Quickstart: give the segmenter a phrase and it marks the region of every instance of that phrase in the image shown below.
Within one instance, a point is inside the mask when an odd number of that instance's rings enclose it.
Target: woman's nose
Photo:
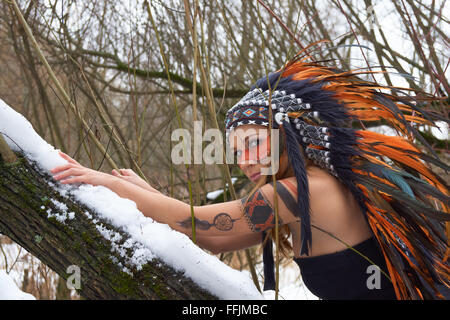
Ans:
[[[252,165],[257,164],[258,154],[252,151],[246,150],[241,154],[241,155],[238,161],[239,161],[238,164],[248,165]]]

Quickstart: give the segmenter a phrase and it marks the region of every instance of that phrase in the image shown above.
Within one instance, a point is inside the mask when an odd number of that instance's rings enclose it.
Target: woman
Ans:
[[[194,207],[196,238],[199,245],[215,253],[246,248],[261,243],[268,233],[273,231],[277,220],[280,227],[282,250],[290,250],[299,266],[305,283],[314,294],[325,299],[412,299],[444,298],[435,283],[449,287],[449,265],[445,263],[448,247],[444,221],[448,221],[448,188],[444,181],[430,171],[420,160],[428,161],[446,168],[440,161],[420,152],[410,141],[418,137],[417,131],[409,122],[432,125],[431,117],[406,98],[380,92],[380,86],[357,78],[357,72],[343,72],[315,63],[305,63],[293,58],[282,70],[261,79],[226,115],[227,141],[235,151],[239,167],[257,185],[248,197],[224,203]],[[60,154],[70,163],[51,170],[62,183],[86,183],[106,186],[121,196],[133,200],[144,214],[190,236],[192,232],[190,205],[161,194],[139,178],[130,170],[113,171],[111,175],[85,168],[66,155]],[[272,184],[272,176],[262,174],[269,164],[267,158],[272,156],[268,128],[281,130],[279,168],[275,175],[277,182]],[[364,130],[356,130],[351,127],[353,122],[374,121],[382,119],[395,128],[405,137],[390,137]],[[274,289],[273,271],[272,241],[268,240],[264,248],[265,289]],[[292,234],[292,249],[287,238]]]

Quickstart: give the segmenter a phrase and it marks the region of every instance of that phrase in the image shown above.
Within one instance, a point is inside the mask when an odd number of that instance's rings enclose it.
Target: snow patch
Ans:
[[[36,298],[32,295],[21,291],[16,285],[13,280],[4,270],[0,270],[0,300],[36,300]]]

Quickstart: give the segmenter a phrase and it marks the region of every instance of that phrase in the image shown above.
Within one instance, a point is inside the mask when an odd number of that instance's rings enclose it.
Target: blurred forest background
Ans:
[[[176,0],[130,1],[94,0],[87,1],[51,0],[17,1],[22,12],[48,62],[70,98],[71,105],[64,100],[38,56],[36,48],[27,36],[8,0],[0,0],[0,98],[27,118],[41,137],[87,166],[109,173],[113,167],[133,169],[163,193],[190,202],[189,183],[192,187],[192,200],[195,205],[230,199],[230,192],[209,200],[208,193],[225,187],[231,176],[239,179],[234,183],[238,198],[252,187],[236,167],[216,165],[173,165],[170,157],[173,144],[170,140],[172,130],[182,127],[192,132],[194,120],[202,121],[204,130],[218,127],[222,130],[225,113],[265,71],[275,71],[300,50],[320,40],[327,40],[307,49],[312,59],[347,69],[361,68],[387,71],[374,77],[381,84],[413,87],[441,97],[449,97],[450,85],[448,80],[450,11],[447,1],[417,0],[383,1],[361,0],[242,0],[226,1]],[[0,268],[15,274],[19,287],[39,299],[78,299],[51,270],[0,234]],[[420,128],[424,136],[442,158],[448,163],[448,127],[442,126],[444,137],[435,135],[431,128]],[[248,260],[243,251],[219,255],[224,262],[240,270],[248,268]],[[441,103],[429,105],[423,109],[436,111],[448,119],[448,98]],[[252,248],[250,255],[256,265],[261,265],[260,248]],[[380,127],[383,122],[374,122],[373,127]],[[109,156],[98,146],[99,141]]]

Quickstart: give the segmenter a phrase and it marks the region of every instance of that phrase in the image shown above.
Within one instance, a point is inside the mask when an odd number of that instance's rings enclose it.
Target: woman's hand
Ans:
[[[62,152],[59,152],[59,155],[63,158],[68,161],[68,164],[53,168],[50,172],[54,175],[54,180],[60,180],[60,183],[64,184],[77,183],[81,183],[90,184],[96,186],[101,185],[106,186],[110,183],[117,178],[111,175],[87,168],[83,166],[69,156]]]
[[[133,171],[134,170],[128,169],[119,169],[119,171],[118,171],[114,169],[112,171],[112,175],[113,175],[124,180],[132,183],[140,187],[152,192],[160,193],[159,191],[154,188],[150,185]]]

